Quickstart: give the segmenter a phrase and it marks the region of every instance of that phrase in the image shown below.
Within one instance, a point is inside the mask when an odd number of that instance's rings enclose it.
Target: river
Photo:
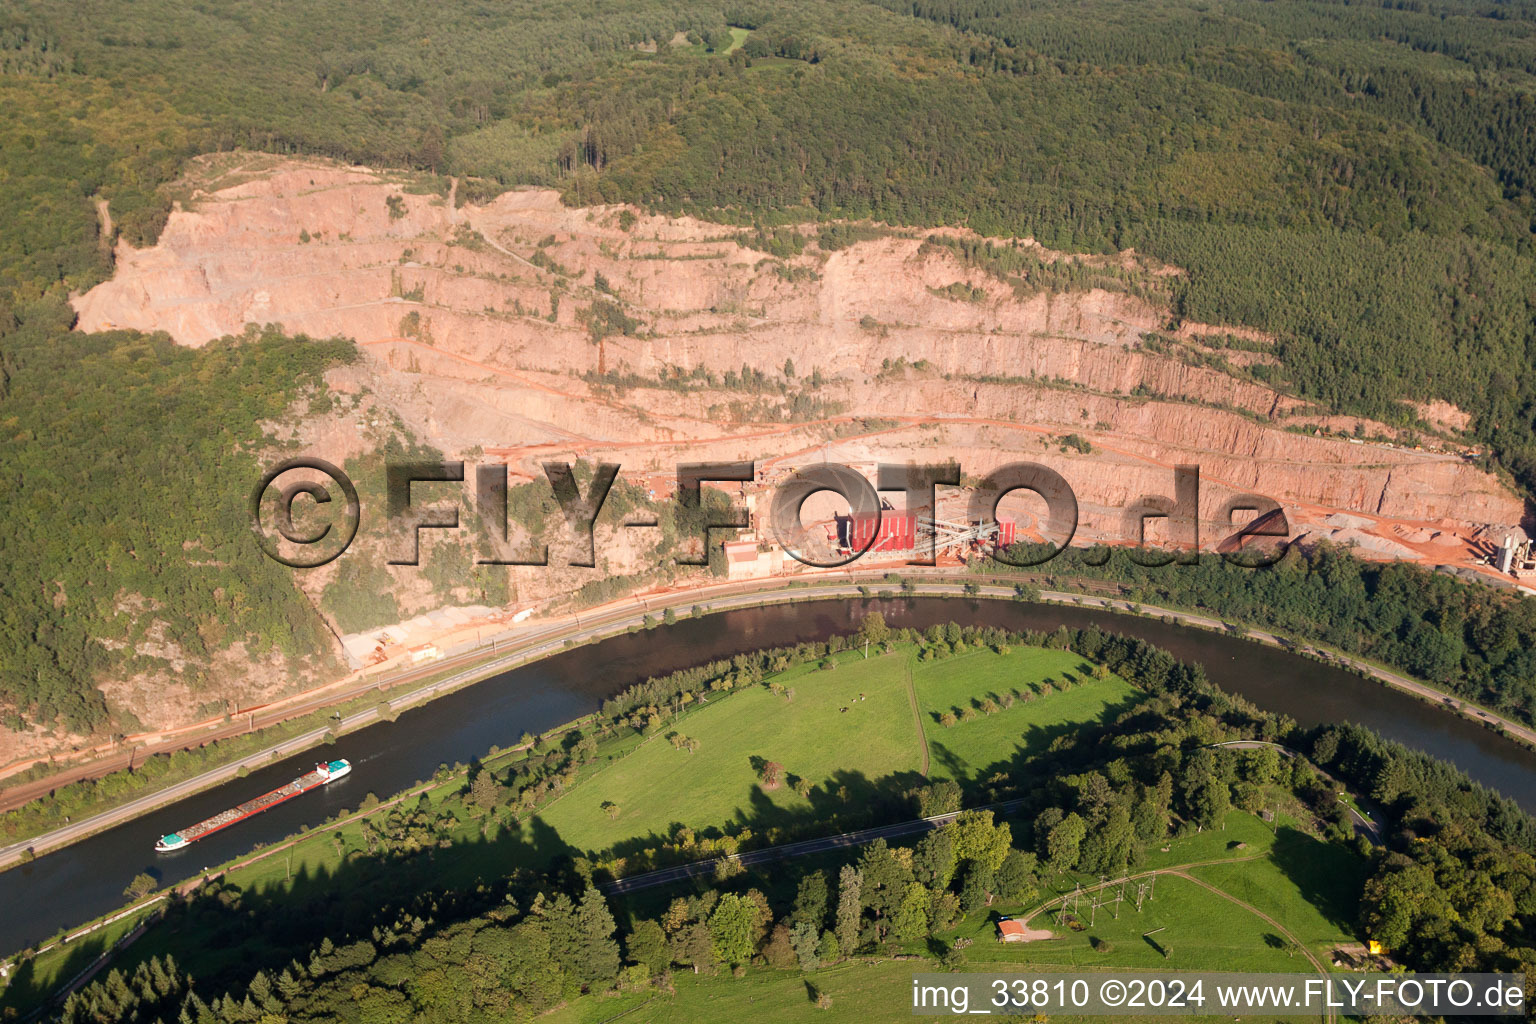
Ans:
[[[821,600],[726,612],[612,638],[511,670],[342,738],[333,746],[291,758],[0,874],[0,951],[11,952],[123,905],[123,890],[136,874],[149,870],[164,884],[178,882],[348,808],[356,808],[369,791],[383,798],[430,777],[438,766],[485,755],[492,745],[513,746],[524,731],[536,733],[594,711],[603,699],[637,681],[744,651],[814,640],[852,631],[868,611],[880,610],[892,626],[922,627],[951,620],[1018,630],[1095,626],[1147,639],[1186,661],[1201,662],[1214,684],[1306,725],[1351,721],[1451,762],[1477,780],[1516,799],[1527,811],[1536,812],[1536,755],[1466,719],[1342,670],[1243,639],[1122,614],[1069,607],[993,600],[918,597],[909,599]],[[352,775],[166,856],[154,853],[152,844],[161,836],[282,784],[311,767],[320,754],[352,760]]]

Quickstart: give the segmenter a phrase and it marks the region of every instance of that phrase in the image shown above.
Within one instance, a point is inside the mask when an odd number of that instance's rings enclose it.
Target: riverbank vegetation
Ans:
[[[1474,585],[1408,563],[1365,561],[1329,544],[1292,545],[1280,563],[1264,569],[1241,568],[1207,553],[1196,564],[1146,568],[1132,563],[1125,553],[1102,546],[1068,549],[1045,564],[1022,570],[1036,576],[1119,581],[1128,600],[1207,610],[1223,618],[1314,641],[1397,668],[1449,694],[1482,704],[1527,725],[1536,724],[1536,602],[1516,594]],[[994,573],[1015,571],[1004,563],[988,560],[976,563],[976,571]],[[1038,556],[1038,549],[1020,544],[1009,556],[1021,561]]]
[[[1092,665],[1132,682],[1142,699],[1066,729],[1047,745],[1000,751],[989,769],[890,793],[869,807],[869,821],[903,818],[953,785],[964,805],[999,798],[1020,801],[1017,814],[971,813],[927,836],[711,874],[626,896],[602,895],[616,863],[589,857],[549,821],[562,802],[590,790],[586,817],[607,824],[612,786],[643,747],[687,764],[699,754],[670,736],[706,736],[740,704],[784,720],[811,707],[811,691],[865,665],[861,639],[880,635],[884,623],[868,620],[860,637],[748,655],[645,682],[607,703],[598,719],[530,750],[491,758],[460,780],[305,841],[299,871],[278,863],[203,886],[62,1009],[63,1020],[146,1020],[180,1014],[235,1021],[282,1013],[290,1019],[475,1019],[552,1010],[582,1018],[643,1006],[638,1020],[669,1011],[695,1017],[749,998],[786,1010],[827,996],[836,1017],[870,1009],[857,993],[879,991],[894,956],[914,957],[934,968],[1055,962],[1300,971],[1343,940],[1389,935],[1401,962],[1422,969],[1527,970],[1536,960],[1528,945],[1536,822],[1449,768],[1351,727],[1304,731],[1213,689],[1198,670],[1145,643],[1092,629],[1023,636],[956,626],[957,640],[888,632],[891,664],[927,649],[952,686],[982,665],[1018,667],[1026,649],[1090,666],[1082,688],[1098,683]],[[1027,912],[1100,875],[1176,869],[1250,902],[1276,924],[1173,875],[1163,875],[1148,906],[1078,930],[1071,915],[1036,917],[1056,937],[1021,949],[995,943],[991,922],[998,913]],[[1383,848],[1354,837],[1334,778],[1379,801]],[[745,834],[716,826],[694,834],[692,856],[714,857],[768,841],[767,827]],[[1227,739],[1282,740],[1310,756],[1210,746]],[[1403,900],[1425,872],[1444,876],[1436,901]],[[1156,920],[1183,928],[1155,947],[1135,941]],[[707,784],[712,770],[674,779],[682,795]],[[679,849],[621,869],[627,874],[685,854]],[[970,696],[984,702],[998,687],[984,677]],[[878,684],[904,690],[904,672]],[[844,713],[820,716],[834,732]],[[763,771],[743,749],[742,765]],[[742,825],[760,823],[755,805]]]

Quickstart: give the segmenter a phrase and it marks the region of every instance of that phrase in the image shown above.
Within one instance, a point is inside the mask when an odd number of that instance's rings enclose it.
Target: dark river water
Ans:
[[[384,797],[430,777],[439,765],[483,756],[492,745],[512,746],[524,731],[535,733],[593,711],[603,699],[640,680],[743,651],[825,638],[852,630],[869,610],[882,611],[890,625],[923,627],[952,620],[1019,630],[1093,625],[1152,641],[1184,660],[1201,662],[1214,684],[1306,725],[1351,721],[1451,762],[1473,777],[1536,812],[1536,755],[1464,719],[1346,672],[1292,654],[1236,638],[1108,612],[1001,601],[922,597],[890,600],[822,600],[727,612],[602,641],[512,670],[342,738],[324,753],[353,761],[351,776],[168,855],[153,852],[156,838],[280,785],[310,768],[320,752],[299,755],[0,874],[0,953],[8,953],[122,905],[125,885],[139,872],[152,871],[163,884],[180,880],[358,804],[369,791]]]

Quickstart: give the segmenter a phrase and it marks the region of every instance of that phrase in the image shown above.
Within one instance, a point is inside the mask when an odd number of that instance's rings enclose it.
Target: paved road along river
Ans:
[[[354,763],[352,776],[172,854],[156,855],[151,847],[159,836],[284,783],[309,767],[321,751],[302,753],[0,874],[0,952],[8,953],[122,905],[122,890],[137,872],[152,870],[166,883],[178,881],[360,803],[368,791],[383,797],[429,777],[438,766],[482,755],[493,745],[511,746],[524,731],[537,732],[593,711],[603,698],[639,680],[742,651],[815,639],[852,630],[869,610],[880,610],[894,626],[921,626],[954,620],[1016,629],[1095,625],[1152,640],[1183,659],[1202,662],[1214,683],[1306,724],[1349,720],[1453,762],[1475,778],[1536,810],[1536,755],[1467,720],[1333,667],[1246,640],[1137,617],[1075,607],[959,598],[821,600],[725,612],[579,647],[510,671],[403,713],[396,722],[371,725],[321,750]]]

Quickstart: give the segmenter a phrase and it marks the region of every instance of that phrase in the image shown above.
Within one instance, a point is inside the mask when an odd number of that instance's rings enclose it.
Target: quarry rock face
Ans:
[[[1342,532],[1324,520],[1339,510],[1368,517],[1347,539],[1378,537],[1381,556],[1432,556],[1400,539],[1426,523],[1450,538],[1471,537],[1479,525],[1518,523],[1522,501],[1447,442],[1438,451],[1342,438],[1321,411],[1245,377],[1193,361],[1183,349],[1226,335],[1263,343],[1259,331],[1170,321],[1154,282],[1178,269],[1143,267],[1132,253],[1109,259],[1049,253],[1028,240],[1003,241],[1049,264],[1141,268],[1151,290],[1109,286],[1016,288],[928,237],[971,238],[961,231],[867,231],[865,240],[828,252],[813,244],[781,257],[747,246],[738,228],[611,207],[569,208],[550,190],[513,190],[480,207],[409,190],[409,182],[370,170],[254,157],[253,168],[222,168],[173,213],[157,245],[140,251],[119,246],[114,278],[76,299],[80,330],[128,327],[167,333],[191,347],[266,321],[309,335],[351,337],[368,353],[357,382],[387,402],[422,439],[454,454],[477,446],[531,479],[550,454],[616,457],[629,471],[663,473],[678,459],[808,457],[851,432],[874,457],[935,459],[965,450],[968,474],[1020,456],[1053,465],[1069,479],[1084,506],[1086,535],[1112,536],[1120,507],[1142,494],[1171,494],[1173,465],[1198,463],[1213,508],[1229,493],[1254,490],[1283,502],[1296,523],[1323,537]],[[631,322],[594,343],[590,311],[611,301]],[[1454,406],[1423,406],[1426,419],[1450,431],[1467,425]],[[753,390],[720,381],[747,368],[773,384]],[[1441,540],[1435,558],[1472,550]],[[1088,452],[1058,442],[1070,434],[1087,442]],[[803,415],[789,410],[787,396],[799,392]],[[1392,435],[1386,426],[1360,424],[1366,434]],[[688,375],[710,370],[715,384]]]
[[[1173,496],[1175,466],[1199,466],[1201,545],[1214,549],[1234,528],[1217,514],[1229,496],[1256,492],[1281,502],[1292,538],[1350,545],[1363,557],[1406,559],[1489,574],[1488,555],[1523,514],[1522,501],[1476,463],[1459,438],[1468,417],[1444,401],[1414,407],[1434,431],[1424,449],[1387,426],[1318,409],[1267,386],[1246,368],[1275,362],[1267,334],[1241,327],[1175,321],[1165,287],[1179,271],[1126,252],[1110,257],[1053,253],[1026,239],[992,240],[1013,270],[977,257],[971,232],[854,225],[852,244],[819,244],[816,224],[767,240],[735,227],[617,207],[567,208],[554,190],[514,190],[478,206],[411,175],[249,154],[226,154],[194,160],[184,194],[153,248],[117,247],[114,277],[75,299],[79,330],[158,330],[193,348],[266,322],[303,335],[354,339],[362,358],[327,372],[330,400],[269,426],[288,451],[340,462],[372,452],[395,431],[470,463],[505,462],[513,484],[543,481],[546,460],[619,461],[625,478],[664,499],[680,462],[754,460],[759,530],[770,487],[806,462],[844,462],[870,474],[876,462],[958,462],[973,480],[1009,461],[1043,462],[1065,477],[1080,506],[1076,543],[1132,541],[1124,510],[1148,495]],[[597,568],[573,569],[554,536],[549,567],[509,569],[509,603],[482,621],[496,630],[533,608],[553,608],[596,579],[644,578],[658,560],[655,535],[599,521]],[[346,637],[347,650],[367,650],[387,630],[396,647],[477,638],[480,619],[452,630],[433,623],[482,603],[470,586],[445,594],[417,568],[386,565],[380,541],[362,537],[349,553],[386,573],[402,622]],[[193,700],[170,669],[101,683],[108,699],[156,730],[182,727]],[[281,663],[253,667],[233,655],[221,697],[256,704],[309,686]],[[321,597],[338,575],[339,562],[297,577],[297,584],[342,635]],[[1043,510],[1021,493],[1002,513],[1037,540]],[[57,736],[13,738],[7,757],[57,748]],[[964,516],[963,497],[953,494],[940,517]]]

